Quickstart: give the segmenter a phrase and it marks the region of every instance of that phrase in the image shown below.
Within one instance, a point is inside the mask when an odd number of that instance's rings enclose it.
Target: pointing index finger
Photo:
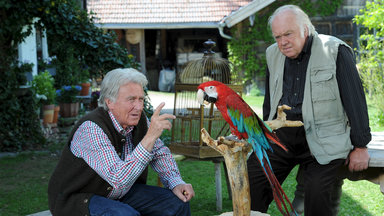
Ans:
[[[160,112],[165,105],[165,104],[163,101],[162,104],[161,102],[155,110],[153,114],[154,115],[155,115],[159,116],[160,114]]]

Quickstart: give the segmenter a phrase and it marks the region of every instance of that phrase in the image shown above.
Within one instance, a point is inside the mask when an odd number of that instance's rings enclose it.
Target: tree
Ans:
[[[79,84],[80,80],[84,72],[93,78],[103,77],[104,74],[110,70],[117,68],[124,68],[129,67],[138,68],[139,64],[129,54],[127,49],[121,46],[116,43],[116,36],[114,32],[104,32],[103,29],[99,28],[94,25],[94,19],[93,14],[88,13],[80,7],[77,0],[57,0],[48,7],[44,8],[41,18],[42,27],[46,29],[50,54],[56,56],[56,69],[55,86],[59,88],[64,85],[72,85]]]
[[[78,0],[58,0],[54,1],[46,0],[0,0],[0,103],[0,147],[0,151],[18,151],[30,148],[43,147],[46,141],[40,129],[40,122],[36,113],[37,105],[32,92],[22,95],[18,94],[19,86],[26,84],[25,72],[32,72],[32,65],[18,61],[18,46],[31,32],[33,23],[38,29],[46,29],[51,55],[57,55],[56,61],[58,67],[56,72],[55,83],[56,88],[66,85],[78,84],[84,71],[95,77],[101,76],[109,70],[120,67],[139,67],[138,63],[129,55],[127,50],[117,44],[113,33],[106,33],[94,25],[92,16],[78,6]],[[39,18],[37,23],[34,23],[35,18]]]
[[[384,6],[384,0],[376,0],[371,2],[367,0],[365,8],[360,10],[361,15],[356,15],[353,21],[362,26],[360,33],[360,38],[359,61],[358,66],[363,84],[369,96],[376,101],[376,105],[379,111],[379,116],[381,124],[384,124],[384,72],[383,68],[384,58]]]

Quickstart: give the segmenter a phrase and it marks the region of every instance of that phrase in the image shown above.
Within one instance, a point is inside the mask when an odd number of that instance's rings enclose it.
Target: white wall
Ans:
[[[27,37],[25,39],[18,47],[18,58],[20,62],[25,63],[33,63],[32,73],[27,75],[27,80],[30,81],[34,75],[37,75],[38,71],[37,49],[36,36],[37,38],[36,30],[33,25],[32,30],[30,35]],[[42,34],[41,42],[42,42],[41,46],[42,50],[42,58],[46,60],[49,56],[48,52],[47,39],[45,31]],[[25,26],[22,31],[26,31],[27,27]],[[37,17],[34,21],[35,22],[37,21]]]
[[[27,37],[25,39],[18,47],[18,51],[19,61],[23,63],[32,63],[34,64],[32,70],[32,77],[31,75],[27,76],[29,82],[33,76],[37,74],[37,58],[36,39],[36,32],[35,28],[32,28],[32,30],[31,34]],[[28,28],[24,26],[23,31],[24,31]]]

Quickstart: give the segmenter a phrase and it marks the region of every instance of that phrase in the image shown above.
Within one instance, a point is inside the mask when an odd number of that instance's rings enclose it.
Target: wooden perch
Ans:
[[[213,140],[208,133],[203,127],[201,133],[202,140],[208,145],[223,155],[226,165],[230,184],[232,193],[233,213],[234,216],[250,216],[250,198],[249,183],[246,160],[247,160],[247,153],[251,150],[251,146],[246,142],[235,140],[229,140],[219,136],[218,140]]]
[[[212,139],[206,130],[202,127],[201,132],[201,138],[206,144],[220,153],[224,158],[226,165],[232,193],[233,212],[232,216],[256,216],[269,215],[259,212],[250,210],[250,191],[247,167],[247,156],[252,147],[247,141],[240,141],[234,136],[225,138],[220,136],[217,140]],[[286,109],[290,110],[291,109],[288,105],[278,106],[277,119],[270,121],[266,121],[272,130],[275,130],[282,127],[298,127],[304,124],[300,121],[287,121],[284,111]],[[231,215],[231,213],[225,213],[221,215]]]
[[[273,130],[280,129],[278,128],[285,127],[299,127],[304,125],[303,122],[299,121],[294,121],[286,120],[286,116],[287,116],[284,110],[289,110],[292,108],[286,105],[281,105],[283,106],[278,106],[277,117],[276,119],[269,121],[265,121],[266,124]]]

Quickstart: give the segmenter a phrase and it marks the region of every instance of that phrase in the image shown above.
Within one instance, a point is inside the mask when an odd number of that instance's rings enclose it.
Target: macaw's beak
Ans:
[[[218,100],[217,99],[216,97],[212,97],[205,93],[204,94],[204,100],[208,102],[209,103],[214,103]]]
[[[216,97],[211,97],[202,90],[200,88],[197,93],[197,99],[200,104],[203,105],[203,104],[208,105],[210,103],[215,103],[217,99]]]

